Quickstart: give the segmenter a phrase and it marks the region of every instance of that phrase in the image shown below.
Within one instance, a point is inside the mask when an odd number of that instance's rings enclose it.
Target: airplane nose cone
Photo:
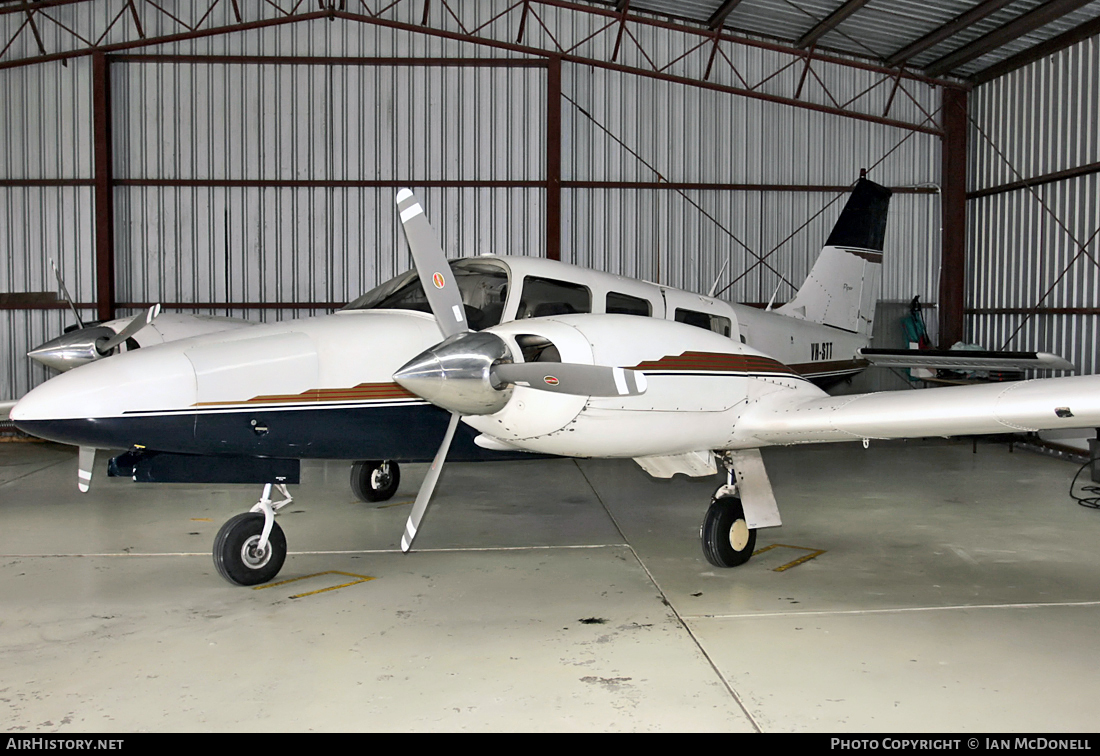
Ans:
[[[47,367],[63,372],[104,357],[96,347],[97,340],[113,336],[115,332],[106,326],[95,326],[72,331],[46,342],[27,353],[28,357]]]
[[[491,385],[490,370],[495,361],[510,360],[508,348],[502,339],[490,333],[469,332],[454,335],[417,356],[407,363],[393,375],[394,381],[409,391],[444,409],[468,415],[492,414],[502,409],[510,397],[511,390],[498,390]]]
[[[116,448],[105,434],[111,418],[120,418],[130,411],[147,412],[170,407],[187,406],[194,403],[196,389],[195,374],[191,364],[182,353],[165,350],[143,349],[106,360],[99,360],[54,377],[30,391],[11,409],[10,418],[18,428],[32,435],[62,443],[103,448]]]

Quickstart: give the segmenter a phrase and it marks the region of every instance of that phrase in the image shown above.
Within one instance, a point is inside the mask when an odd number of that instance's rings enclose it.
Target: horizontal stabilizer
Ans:
[[[1091,375],[1010,382],[817,398],[789,404],[780,392],[767,397],[739,420],[736,429],[736,441],[730,448],[867,439],[889,439],[1003,433],[1100,426],[1100,376]]]
[[[1056,354],[1041,352],[1018,352],[962,350],[865,349],[857,350],[857,358],[866,360],[873,366],[881,367],[942,369],[962,371],[979,370],[1021,370],[1030,369],[1075,371],[1073,364]]]

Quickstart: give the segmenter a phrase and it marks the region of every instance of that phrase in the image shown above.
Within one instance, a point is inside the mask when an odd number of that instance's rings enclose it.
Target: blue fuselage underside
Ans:
[[[336,459],[359,460],[388,459],[400,462],[427,462],[433,460],[445,433],[450,413],[428,404],[408,404],[395,406],[300,409],[245,409],[238,411],[209,411],[126,415],[121,417],[19,421],[17,427],[34,436],[71,445],[116,449],[139,447],[156,451],[203,455],[236,455],[306,459]],[[534,454],[485,450],[472,442],[479,432],[460,422],[447,458],[456,461],[481,461],[534,458]]]

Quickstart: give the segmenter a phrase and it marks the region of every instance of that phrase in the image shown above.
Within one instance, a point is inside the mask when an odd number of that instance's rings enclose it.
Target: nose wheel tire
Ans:
[[[224,524],[216,536],[213,549],[214,563],[220,575],[232,584],[246,586],[257,585],[270,581],[278,574],[286,558],[287,546],[284,533],[278,523],[273,523],[266,547],[262,550],[257,549],[264,527],[264,514],[249,512],[234,516]]]
[[[354,463],[351,469],[351,488],[359,500],[367,502],[375,502],[386,501],[393,497],[397,490],[400,482],[400,469],[398,463],[387,460],[379,461],[364,461]]]
[[[709,563],[715,566],[726,568],[740,565],[748,561],[755,548],[756,530],[748,527],[740,498],[729,496],[719,498],[713,501],[704,519],[700,533],[704,555]]]

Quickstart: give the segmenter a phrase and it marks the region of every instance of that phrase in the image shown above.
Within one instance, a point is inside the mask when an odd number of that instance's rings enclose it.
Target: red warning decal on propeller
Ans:
[[[559,380],[553,376],[545,376],[543,379],[545,384],[552,386],[556,386],[559,384]]]
[[[445,285],[445,281],[444,277],[441,273],[437,272],[432,275],[433,282],[437,289],[442,289]]]

